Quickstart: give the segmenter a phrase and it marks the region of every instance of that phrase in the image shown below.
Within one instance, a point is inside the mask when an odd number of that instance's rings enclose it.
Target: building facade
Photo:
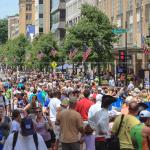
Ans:
[[[19,16],[9,16],[8,19],[8,39],[13,39],[19,36]]]
[[[48,33],[50,30],[50,0],[20,0],[19,3],[19,18],[20,22],[19,29],[19,33],[22,34],[29,36],[32,39],[40,33]]]
[[[82,4],[87,3],[91,5],[96,6],[98,4],[98,0],[66,0],[66,23],[68,27],[70,27],[77,23],[81,16],[81,9],[80,9]]]
[[[65,36],[66,28],[65,30],[66,26],[66,21],[65,23],[66,17],[66,5],[65,0],[51,0],[52,7],[51,8],[51,32],[54,34],[55,38],[58,42],[63,40]]]
[[[143,47],[142,49],[143,41],[143,37],[146,37],[149,33],[148,29],[150,22],[150,0],[99,0],[98,5],[99,9],[103,11],[109,18],[111,22],[119,28],[126,29],[127,29],[127,45],[128,49],[127,53],[132,56],[128,63],[128,67],[132,69],[133,69],[134,73],[137,73],[140,68],[146,69],[149,63],[149,61],[150,57],[145,55],[143,52]],[[115,45],[115,49],[121,50],[125,49],[125,34],[121,34],[119,38],[119,42]]]

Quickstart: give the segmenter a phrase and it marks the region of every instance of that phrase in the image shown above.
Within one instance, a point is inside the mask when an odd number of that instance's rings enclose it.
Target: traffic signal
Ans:
[[[125,51],[121,51],[120,50],[119,55],[120,62],[125,62]]]

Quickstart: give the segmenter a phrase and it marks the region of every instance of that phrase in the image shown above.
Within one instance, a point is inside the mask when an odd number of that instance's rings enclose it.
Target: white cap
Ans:
[[[102,99],[103,95],[101,94],[97,94],[96,97],[96,101],[102,101]]]
[[[139,116],[142,118],[150,118],[150,111],[144,110],[140,112]]]

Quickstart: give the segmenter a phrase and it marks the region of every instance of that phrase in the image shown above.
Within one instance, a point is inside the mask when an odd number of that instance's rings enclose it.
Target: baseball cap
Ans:
[[[150,118],[150,111],[144,110],[140,112],[139,116],[142,118]]]
[[[69,104],[73,104],[77,102],[77,98],[75,97],[70,97],[69,100]]]
[[[30,117],[26,117],[22,119],[21,123],[21,127],[22,135],[25,136],[33,135],[35,132],[33,122],[31,118]]]

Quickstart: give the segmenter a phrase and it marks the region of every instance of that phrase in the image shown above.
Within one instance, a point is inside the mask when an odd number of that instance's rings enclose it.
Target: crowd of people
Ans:
[[[33,71],[25,74],[19,75],[15,72],[9,72],[5,79],[0,81],[0,150],[77,150],[150,150],[150,115],[149,106],[150,94],[148,90],[135,87],[132,80],[127,87],[116,87],[111,77],[108,86],[98,86],[95,81],[82,81],[77,78],[73,80],[65,79],[64,75],[60,73],[56,73],[44,74],[40,72]]]

